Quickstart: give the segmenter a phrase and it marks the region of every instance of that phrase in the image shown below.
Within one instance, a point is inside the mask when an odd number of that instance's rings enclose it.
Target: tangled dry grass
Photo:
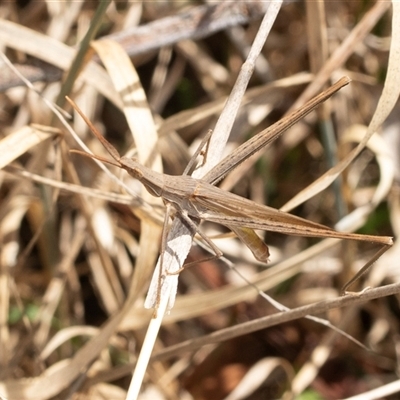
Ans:
[[[224,155],[321,91],[326,84],[347,74],[352,82],[263,151],[230,173],[218,186],[258,202],[292,212],[314,222],[371,235],[398,236],[399,125],[400,3],[379,1],[366,8],[363,2],[314,2],[272,3],[279,12],[257,61],[237,116],[231,114],[217,123],[259,29],[264,14],[273,12],[264,1],[212,2],[68,2],[20,1],[0,3],[1,86],[0,144],[0,398],[9,400],[68,399],[134,399],[140,390],[139,399],[284,399],[396,398],[398,392],[399,280],[396,242],[351,289],[372,288],[364,292],[340,297],[340,288],[378,250],[374,244],[325,239],[321,240],[261,232],[271,250],[269,266],[256,262],[248,250],[220,226],[205,222],[200,227],[222,249],[227,262],[210,260],[187,269],[180,275],[176,302],[170,313],[156,315],[142,307],[159,254],[165,208],[162,200],[152,197],[138,182],[112,166],[105,171],[92,161],[69,152],[85,146],[98,156],[109,156],[64,98],[68,94],[120,153],[137,157],[141,163],[172,175],[181,175],[204,134],[219,123],[231,134]],[[195,261],[208,256],[199,246],[194,246],[187,260]],[[143,345],[148,326],[154,334],[154,350]],[[144,383],[130,379],[137,364]],[[149,364],[137,362],[140,351],[144,360],[152,355]],[[162,322],[159,333],[154,321]]]

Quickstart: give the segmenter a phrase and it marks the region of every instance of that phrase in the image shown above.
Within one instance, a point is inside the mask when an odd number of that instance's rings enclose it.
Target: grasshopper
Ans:
[[[71,151],[90,158],[94,158],[125,170],[133,177],[141,182],[150,194],[156,197],[161,197],[167,206],[166,222],[168,222],[169,215],[171,208],[190,226],[199,234],[210,247],[215,254],[211,258],[219,257],[223,254],[214,243],[205,235],[198,228],[192,219],[206,220],[224,225],[236,233],[239,238],[250,248],[257,259],[264,262],[268,260],[269,253],[267,245],[257,236],[253,229],[258,229],[292,235],[356,240],[376,243],[384,246],[376,254],[345,286],[343,290],[351,284],[369,268],[393,243],[392,237],[340,232],[328,227],[267,206],[258,204],[250,200],[226,191],[214,186],[220,179],[241,162],[256,152],[263,146],[276,138],[285,130],[307,114],[341,87],[338,83],[305,104],[301,109],[294,112],[238,148],[234,153],[223,160],[202,179],[197,179],[185,174],[189,168],[186,168],[184,175],[174,176],[156,172],[130,158],[122,156],[117,151],[96,129],[93,125],[72,101],[67,99],[85,121],[92,132],[102,144],[113,160],[108,159],[78,150]],[[193,160],[200,153],[201,145]],[[163,244],[161,256],[165,250]],[[179,273],[182,269],[173,273]]]

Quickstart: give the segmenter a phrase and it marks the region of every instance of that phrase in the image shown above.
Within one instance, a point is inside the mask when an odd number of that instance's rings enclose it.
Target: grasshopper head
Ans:
[[[136,179],[141,180],[143,177],[143,170],[142,172],[143,167],[137,162],[135,158],[130,158],[122,156],[119,161],[121,168],[125,169],[130,175]]]

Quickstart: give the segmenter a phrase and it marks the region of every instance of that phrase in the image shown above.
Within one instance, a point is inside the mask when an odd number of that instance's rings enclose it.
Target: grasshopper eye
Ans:
[[[143,172],[140,169],[136,168],[132,168],[132,173],[138,180],[142,179],[144,175],[143,176]]]

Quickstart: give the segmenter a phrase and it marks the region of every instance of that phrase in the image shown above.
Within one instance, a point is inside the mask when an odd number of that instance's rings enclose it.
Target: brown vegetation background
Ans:
[[[127,174],[111,166],[110,170],[129,186],[130,194],[109,178],[92,160],[68,152],[80,147],[60,119],[64,119],[93,153],[110,158],[79,116],[64,101],[69,94],[101,133],[123,154],[133,155],[170,175],[180,175],[205,133],[214,127],[259,28],[268,2],[124,1],[17,1],[0,2],[0,43],[2,55],[0,69],[0,398],[11,400],[35,399],[124,399],[153,311],[143,309],[144,300],[159,253],[164,207]],[[259,264],[238,240],[228,235],[214,240],[231,264],[213,260],[190,267],[180,274],[176,305],[164,319],[138,398],[149,399],[338,399],[363,394],[369,398],[398,398],[399,297],[383,290],[370,301],[340,300],[340,289],[379,249],[373,243],[337,242],[260,232],[272,252],[269,265]],[[283,117],[295,103],[297,108],[305,102],[300,96],[311,83],[316,84],[314,95],[343,76],[350,76],[352,82],[263,151],[252,163],[242,165],[220,183],[220,188],[278,209],[344,158],[362,139],[380,101],[385,82],[395,14],[390,2],[354,1],[286,2],[282,7],[260,55],[224,154]],[[330,186],[290,212],[331,227],[350,213],[354,219],[339,226],[372,235],[396,236],[398,215],[399,109],[398,104],[366,148]],[[399,283],[396,243],[351,290]],[[327,326],[301,317],[286,318],[257,289],[293,310],[315,303],[320,305],[319,316],[354,338],[356,342]],[[282,315],[282,321],[240,331],[242,324],[275,314]],[[207,335],[231,327],[235,337],[217,343]],[[210,237],[227,233],[226,228],[205,222],[200,227]],[[208,344],[180,350],[180,344],[205,336]],[[208,256],[199,246],[193,246],[187,261],[195,261]],[[54,103],[67,112],[56,116],[47,102]],[[386,84],[396,92],[400,76]],[[167,354],[162,352],[171,346],[178,346]]]

